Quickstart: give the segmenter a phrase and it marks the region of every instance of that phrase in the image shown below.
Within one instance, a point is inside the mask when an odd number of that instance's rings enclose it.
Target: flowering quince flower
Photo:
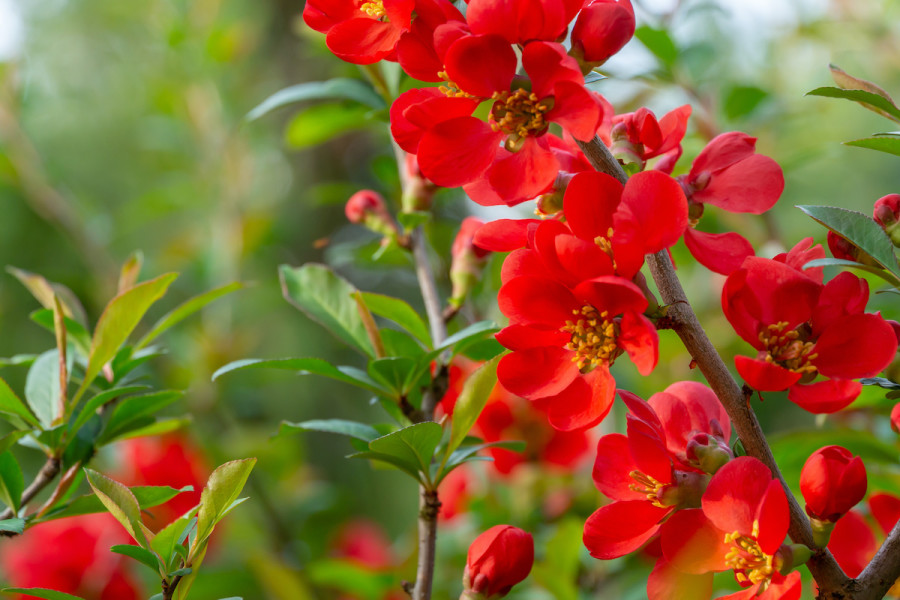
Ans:
[[[586,5],[580,12],[572,28],[572,47],[571,54],[582,64],[584,73],[601,65],[625,46],[635,33],[635,15],[630,0],[595,0]]]
[[[594,95],[584,88],[582,75],[575,60],[568,56],[560,44],[538,41],[527,43],[522,52],[522,64],[528,77],[516,76],[517,57],[509,43],[499,36],[490,34],[465,36],[453,41],[445,55],[447,77],[459,90],[453,93],[473,104],[472,98],[494,100],[487,122],[469,115],[444,114],[431,106],[441,100],[435,96],[416,103],[405,94],[398,99],[404,110],[392,109],[392,132],[405,132],[397,141],[404,150],[417,154],[422,173],[435,184],[445,187],[455,187],[471,183],[483,175],[500,196],[506,199],[528,199],[540,194],[557,176],[559,164],[544,138],[551,122],[556,122],[578,139],[589,140],[601,119],[601,108]],[[416,135],[406,135],[418,123],[423,131],[416,144]],[[433,116],[430,124],[420,117],[424,114]],[[452,107],[461,109],[462,103],[456,102]]]
[[[900,221],[900,194],[889,194],[876,201],[873,210],[873,218],[884,230],[887,235],[891,238],[892,243],[896,246],[900,243],[900,227],[897,226]]]
[[[500,598],[508,594],[512,587],[524,580],[530,573],[534,560],[534,543],[531,534],[510,525],[496,525],[479,535],[472,543],[468,551],[467,560],[463,578],[464,588],[461,600],[489,599]]]
[[[26,535],[4,541],[0,560],[8,585],[18,587],[41,587],[79,596],[87,600],[137,600],[145,597],[137,579],[129,571],[123,556],[109,551],[110,546],[131,543],[131,539],[109,513],[71,517],[40,524],[28,530]],[[24,595],[21,600],[38,600],[35,596]]]
[[[471,216],[464,219],[451,247],[451,262],[450,275],[452,286],[452,291],[449,302],[458,308],[464,301],[479,280],[486,262],[486,258],[490,251],[479,247],[474,242],[474,234],[485,223],[481,220]]]
[[[754,255],[753,248],[745,238],[734,232],[718,234],[705,233],[694,229],[704,211],[704,205],[709,204],[731,212],[761,214],[771,208],[780,197],[784,187],[782,168],[773,159],[755,153],[756,138],[740,132],[728,132],[715,137],[695,159],[688,174],[678,177],[688,199],[691,224],[685,235],[685,242],[692,255],[702,264],[714,272],[727,275],[739,268],[745,258]]]
[[[854,456],[846,449],[840,446],[833,445],[820,448],[809,457],[803,467],[800,478],[800,488],[806,503],[807,514],[817,520],[835,522],[865,497],[867,482],[865,466],[859,456]]]
[[[737,356],[735,362],[738,372],[752,388],[762,391],[788,390],[789,399],[808,411],[815,413],[832,413],[849,405],[861,393],[861,385],[852,379],[876,375],[891,362],[897,352],[897,339],[890,325],[879,315],[864,312],[868,297],[868,283],[845,271],[823,286],[815,273],[803,272],[797,268],[819,252],[796,249],[774,260],[750,257],[726,279],[722,297],[723,311],[737,333],[759,351],[755,358]],[[825,377],[824,381],[813,382],[819,374]],[[866,349],[852,353],[851,348]]]
[[[666,155],[663,172],[669,173],[682,152],[681,144],[687,128],[687,123],[692,110],[690,105],[684,105],[671,111],[658,120],[652,111],[643,107],[634,112],[614,116],[609,134],[612,154],[628,163],[637,163],[637,170],[643,170],[647,161],[653,158]]]
[[[537,40],[552,42],[561,41],[565,36],[568,26],[582,7],[584,0],[507,0],[500,2],[496,0],[469,0],[466,13],[466,18],[473,34],[480,35],[491,34],[501,36],[510,44],[524,44]]]
[[[594,512],[586,521],[583,541],[593,557],[603,559],[617,558],[636,550],[658,532],[665,518],[679,508],[697,507],[709,477],[697,462],[688,459],[688,447],[697,438],[715,438],[725,447],[717,467],[732,457],[726,446],[730,432],[730,423],[724,409],[709,387],[693,382],[678,382],[645,402],[633,394],[620,390],[619,394],[631,411],[627,418],[627,435],[611,434],[602,437],[598,444],[593,476],[597,488],[614,501]]]
[[[664,556],[672,568],[658,575],[651,590],[665,590],[665,577],[677,572],[712,577],[712,572],[732,569],[737,582],[747,589],[729,598],[750,598],[768,592],[771,586],[779,593],[767,596],[771,598],[799,598],[799,589],[794,588],[797,576],[783,576],[793,565],[794,557],[792,547],[783,545],[789,527],[790,515],[786,496],[781,484],[760,460],[745,456],[729,461],[714,474],[702,496],[702,508],[681,510],[672,515],[661,533],[661,543]],[[665,597],[653,593],[650,600],[661,600]]]

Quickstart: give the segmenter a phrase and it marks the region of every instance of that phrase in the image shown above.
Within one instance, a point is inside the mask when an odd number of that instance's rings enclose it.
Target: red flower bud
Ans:
[[[897,403],[893,408],[891,412],[891,426],[894,431],[900,434],[900,403]]]
[[[473,240],[475,234],[485,223],[476,217],[468,217],[463,220],[462,225],[453,243],[451,250],[452,260],[450,274],[452,285],[452,294],[449,302],[456,307],[460,307],[480,279],[485,263],[485,257],[491,252],[476,245]]]
[[[477,537],[469,548],[464,579],[464,597],[500,598],[508,594],[512,587],[526,578],[530,572],[534,561],[534,543],[531,534],[510,525],[498,525],[489,529]]]
[[[376,192],[371,190],[360,190],[351,196],[347,202],[345,208],[345,213],[348,220],[352,223],[360,224],[364,222],[369,215],[374,215],[379,216],[387,214],[387,208],[384,200],[382,196]]]
[[[900,194],[889,194],[877,200],[874,205],[873,213],[873,217],[876,222],[884,228],[886,228],[900,221]]]
[[[834,445],[821,448],[812,454],[806,462],[802,470],[800,480],[800,488],[806,502],[806,511],[811,517],[823,521],[835,522],[863,498],[867,487],[867,480],[865,468],[859,456],[854,457],[846,448]]]

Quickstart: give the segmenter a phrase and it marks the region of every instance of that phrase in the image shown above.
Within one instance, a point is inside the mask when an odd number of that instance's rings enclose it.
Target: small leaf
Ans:
[[[12,453],[8,451],[0,455],[0,500],[9,507],[13,509],[13,516],[17,516],[21,505],[21,500],[25,485],[24,476],[18,463]]]
[[[414,374],[417,365],[416,361],[411,358],[405,357],[391,357],[370,361],[368,371],[372,378],[397,395],[405,395],[411,382],[410,380]]]
[[[25,528],[25,520],[21,518],[12,518],[10,519],[0,520],[0,531],[22,534]]]
[[[892,285],[900,285],[900,280],[894,275],[878,266],[872,266],[849,260],[832,258],[825,258],[823,259],[815,259],[802,266],[804,270],[817,267],[834,266],[838,266],[857,269],[876,275]]]
[[[833,79],[838,86],[843,89],[858,89],[873,93],[881,96],[896,107],[896,105],[889,94],[881,87],[871,82],[850,75],[835,65],[830,64],[829,67]],[[891,118],[877,110],[879,114]]]
[[[84,600],[83,598],[66,593],[42,588],[6,588],[1,591],[8,594],[24,594],[45,600]]]
[[[345,133],[365,127],[373,123],[373,111],[368,107],[357,105],[333,104],[320,104],[308,108],[296,114],[288,124],[284,134],[285,144],[290,148],[298,150],[316,146],[335,138]]]
[[[396,323],[427,346],[431,346],[431,341],[428,327],[416,310],[403,300],[385,295],[368,292],[362,292],[363,301],[372,313],[390,320]]]
[[[432,219],[432,214],[428,211],[406,211],[398,213],[397,220],[406,232],[410,232],[418,227],[427,223]]]
[[[462,445],[455,451],[449,455],[442,473],[440,479],[442,479],[455,467],[463,463],[471,460],[474,455],[483,450],[491,448],[500,448],[519,453],[524,452],[527,444],[523,441],[507,441],[488,442],[471,445]]]
[[[894,155],[900,156],[900,136],[884,134],[879,134],[874,136],[850,141],[843,143],[846,145],[871,149]]]
[[[446,452],[446,457],[457,449],[466,437],[480,415],[497,382],[497,365],[499,361],[499,357],[482,365],[466,379],[461,392],[453,410],[451,425],[451,433]]]
[[[477,322],[468,326],[447,338],[439,345],[435,347],[435,351],[439,351],[456,346],[460,346],[471,341],[485,337],[486,335],[496,333],[500,329],[494,321],[486,321]]]
[[[273,368],[294,371],[303,374],[318,374],[362,388],[378,394],[386,393],[386,390],[366,373],[353,367],[343,366],[335,366],[322,359],[316,358],[287,358],[283,359],[242,359],[228,364],[220,368],[213,374],[212,379],[215,380],[222,375],[237,370],[261,368]]]
[[[112,360],[150,307],[164,294],[177,275],[171,273],[140,284],[118,295],[110,301],[101,315],[94,332],[88,365],[82,384],[76,393],[74,401],[79,399],[106,363]]]
[[[667,31],[643,25],[637,28],[635,32],[635,37],[643,43],[665,66],[670,67],[673,65],[678,56],[678,49]]]
[[[797,207],[818,222],[851,242],[870,255],[874,260],[893,273],[897,274],[898,266],[891,241],[878,224],[871,218],[861,213],[840,208],[825,206],[799,206]]]
[[[256,462],[255,457],[227,462],[216,469],[210,477],[202,493],[198,515],[197,534],[194,544],[198,545],[206,540],[215,526],[237,499],[247,480]]]
[[[373,358],[374,352],[353,298],[356,288],[324,265],[309,263],[296,269],[284,264],[279,269],[283,295],[289,302],[348,344]]]
[[[149,547],[147,532],[141,521],[141,511],[139,503],[131,491],[124,485],[93,470],[86,468],[84,470],[91,488],[106,508],[120,523],[132,537],[144,548]]]
[[[121,293],[130,289],[137,283],[143,263],[143,254],[139,251],[135,251],[123,265],[121,269],[118,284],[118,289],[117,293]]]
[[[160,568],[159,560],[153,552],[141,547],[128,544],[122,545],[115,545],[110,548],[112,552],[124,555],[134,559],[147,566],[155,572],[158,572]]]
[[[348,420],[334,419],[326,420],[311,420],[295,423],[284,421],[281,423],[278,436],[281,436],[298,431],[315,431],[333,433],[349,436],[358,439],[369,442],[381,436],[379,432],[369,425]]]
[[[0,413],[12,417],[11,421],[17,428],[24,429],[23,421],[32,426],[37,427],[41,424],[37,419],[11,389],[4,380],[0,379]]]
[[[58,296],[63,306],[65,315],[83,324],[87,322],[84,309],[72,291],[64,285],[49,281],[40,275],[10,266],[6,270],[19,280],[45,309],[53,310],[54,303],[53,296]]]
[[[50,427],[60,415],[60,385],[59,364],[60,360],[58,351],[54,349],[41,354],[28,371],[25,387],[25,394],[28,404],[44,428]],[[72,357],[69,357],[70,365],[69,371],[71,371],[71,363]]]
[[[189,567],[185,567],[173,571],[167,574],[169,577],[173,577],[184,576],[192,573],[193,569]]]
[[[417,462],[396,456],[370,451],[361,451],[347,456],[346,458],[355,458],[364,459],[382,462],[394,467],[408,474],[419,482],[422,482],[421,468]]]
[[[343,99],[354,100],[375,109],[382,109],[386,108],[384,100],[375,91],[372,86],[363,81],[355,79],[337,78],[322,82],[308,82],[299,84],[282,89],[270,96],[248,113],[246,119],[252,121],[278,108],[301,101],[323,99]]]
[[[176,547],[183,538],[187,530],[196,524],[196,519],[182,516],[168,525],[156,534],[150,542],[152,550],[156,552],[159,557],[166,561],[165,568],[168,569],[174,566],[175,559],[179,557],[176,551]]]
[[[882,377],[871,377],[869,378],[863,378],[859,380],[862,385],[872,386],[876,386],[892,390],[900,390],[900,383],[897,383]]]
[[[232,282],[232,283],[213,289],[188,300],[169,312],[156,322],[149,332],[135,345],[135,351],[147,346],[162,333],[200,310],[218,298],[243,288],[244,284],[240,282]]]
[[[844,89],[832,87],[821,87],[808,92],[807,95],[844,99],[850,100],[858,103],[864,107],[885,117],[894,121],[900,122],[900,109],[889,99],[877,93],[861,89]]]
[[[371,441],[369,445],[370,450],[378,454],[396,457],[405,463],[414,464],[419,471],[428,474],[435,450],[441,439],[443,430],[439,424],[432,422],[424,422],[409,426]]]

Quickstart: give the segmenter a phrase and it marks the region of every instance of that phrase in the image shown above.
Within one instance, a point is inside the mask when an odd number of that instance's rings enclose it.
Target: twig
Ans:
[[[745,396],[701,326],[684,292],[667,252],[663,250],[647,257],[648,266],[659,290],[662,301],[668,306],[667,315],[672,321],[673,327],[714,392],[723,404],[748,454],[762,461],[781,482],[786,492],[791,516],[789,534],[793,541],[814,548],[810,523],[786,483],[777,465],[755,414],[746,401]],[[821,590],[848,590],[852,582],[842,571],[828,550],[819,548],[807,564]],[[599,138],[595,137],[589,142],[578,142],[595,169],[612,175],[624,184],[628,177]]]
[[[50,457],[38,473],[30,485],[23,491],[20,503],[23,507],[44,489],[59,474],[61,466],[60,458]],[[4,520],[9,519],[15,516],[15,512],[12,508],[8,508],[0,514],[0,520]],[[10,537],[16,535],[14,532],[0,532],[0,534]]]
[[[900,573],[900,521],[898,521],[874,557],[858,577],[856,583],[855,600],[874,600],[882,598],[895,583]]]

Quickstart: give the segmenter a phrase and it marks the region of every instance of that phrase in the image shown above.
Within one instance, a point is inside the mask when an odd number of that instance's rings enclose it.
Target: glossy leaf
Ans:
[[[21,502],[22,494],[25,488],[24,476],[17,461],[11,452],[7,451],[0,455],[0,500],[8,507],[12,508],[15,516],[21,507]]]
[[[403,300],[385,295],[368,292],[362,292],[363,301],[372,313],[390,320],[396,323],[424,344],[430,348],[431,342],[428,326],[415,310]]]
[[[352,296],[358,290],[325,265],[310,263],[298,268],[282,265],[279,270],[283,294],[288,301],[346,343],[372,357],[374,353],[355,301]]]
[[[381,436],[379,432],[369,425],[353,421],[338,419],[330,419],[326,420],[311,420],[295,423],[283,421],[280,426],[278,435],[280,436],[299,431],[315,431],[339,434],[349,436],[353,438],[369,442]]]
[[[157,412],[181,398],[184,394],[179,391],[168,390],[129,397],[117,403],[98,443],[104,443],[109,440],[113,439],[128,431],[130,425],[145,417],[150,417]]]
[[[13,424],[21,429],[26,429],[25,424],[37,427],[41,424],[38,420],[22,401],[15,394],[4,380],[0,379],[0,413],[6,415]]]
[[[826,227],[850,241],[867,253],[876,261],[891,272],[897,274],[898,267],[891,241],[878,224],[871,218],[861,213],[841,208],[826,206],[798,206],[799,209]]]
[[[97,410],[104,405],[116,399],[125,397],[137,392],[147,390],[148,386],[135,385],[137,386],[128,386],[106,390],[90,398],[84,405],[69,427],[69,431],[78,431],[89,419],[95,415]]]
[[[122,545],[115,545],[110,548],[110,551],[129,557],[147,566],[155,572],[158,572],[160,567],[158,558],[154,553],[142,547],[128,544]]]
[[[148,539],[148,532],[142,522],[140,505],[132,492],[124,485],[93,470],[86,468],[84,470],[91,488],[106,508],[136,541],[143,547],[147,548],[149,544]]]
[[[138,350],[147,346],[162,333],[205,307],[216,299],[243,288],[244,284],[240,282],[232,282],[232,283],[213,289],[188,300],[171,311],[158,320],[147,334],[134,346]]]
[[[200,507],[198,512],[197,537],[196,543],[202,543],[210,534],[215,526],[227,512],[238,498],[256,462],[255,457],[228,462],[218,467],[211,475],[201,495]]]
[[[900,156],[900,136],[891,134],[878,134],[874,136],[845,142],[846,145],[871,149],[898,156]]]
[[[405,395],[407,391],[417,365],[416,361],[407,357],[390,357],[370,361],[368,371],[370,376],[386,388],[398,395]]]
[[[25,520],[21,518],[12,518],[10,519],[0,520],[0,531],[20,534],[24,532],[25,524]]]
[[[880,94],[874,92],[861,89],[845,89],[827,86],[814,89],[806,94],[807,95],[844,99],[850,100],[859,104],[868,109],[878,113],[892,120],[900,122],[900,109],[888,98]]]
[[[397,458],[405,463],[416,465],[417,470],[428,474],[434,452],[442,437],[443,429],[439,424],[432,422],[424,422],[409,426],[371,441],[368,446],[372,452]]]
[[[310,100],[329,99],[341,99],[354,100],[375,109],[382,109],[386,108],[384,100],[369,84],[361,80],[344,78],[336,78],[328,81],[316,82],[307,82],[291,86],[280,90],[267,98],[247,114],[246,120],[255,120],[278,108],[299,102]]]
[[[335,366],[322,359],[316,358],[287,358],[285,359],[244,359],[232,362],[220,368],[213,374],[212,379],[215,380],[222,375],[237,370],[261,368],[273,368],[293,371],[303,374],[314,374],[321,375],[360,387],[376,393],[383,393],[387,391],[366,373],[353,367],[343,366]]]
[[[453,410],[451,425],[451,433],[446,452],[447,457],[456,450],[466,437],[480,415],[497,382],[497,365],[500,358],[496,358],[482,365],[466,379]]]

